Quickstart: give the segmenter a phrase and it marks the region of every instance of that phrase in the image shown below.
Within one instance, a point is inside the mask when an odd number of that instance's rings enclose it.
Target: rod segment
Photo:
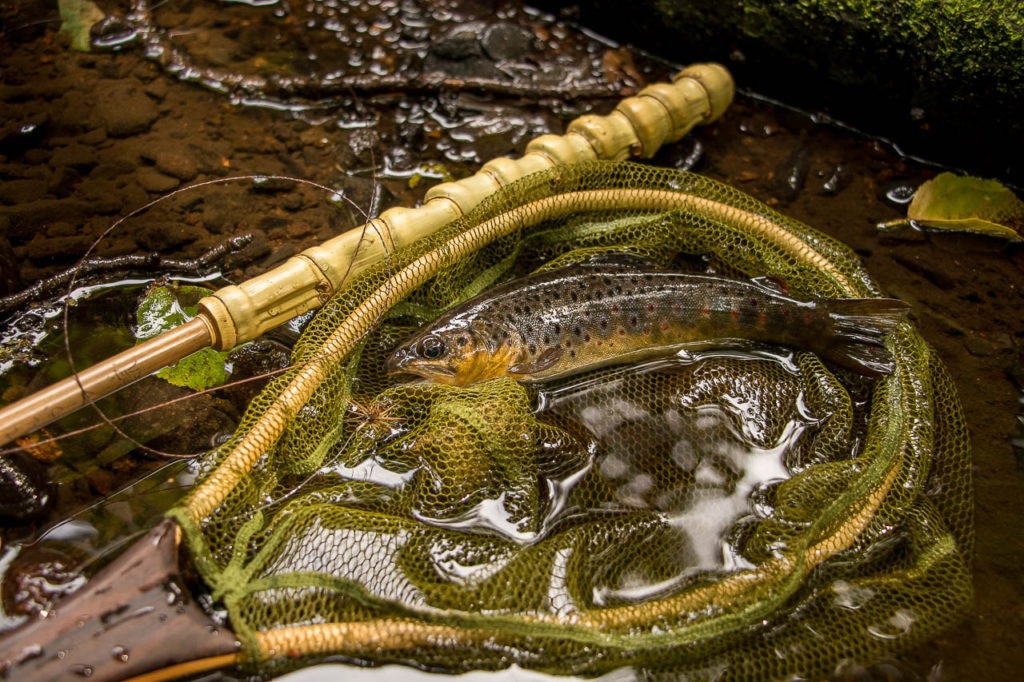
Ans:
[[[211,327],[204,319],[198,317],[187,323],[120,353],[94,366],[36,392],[0,410],[0,444],[9,442],[61,418],[92,402],[212,344]]]

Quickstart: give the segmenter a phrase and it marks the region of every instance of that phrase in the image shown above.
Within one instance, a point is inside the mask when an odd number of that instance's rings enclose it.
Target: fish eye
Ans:
[[[444,355],[446,351],[446,347],[443,341],[435,336],[427,336],[420,341],[418,345],[418,351],[421,356],[427,359],[437,359]]]

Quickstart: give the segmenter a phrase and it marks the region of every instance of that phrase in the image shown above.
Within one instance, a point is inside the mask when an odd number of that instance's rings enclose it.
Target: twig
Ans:
[[[159,269],[163,271],[196,275],[204,273],[213,265],[227,256],[242,249],[252,241],[253,234],[244,234],[225,240],[193,259],[167,258],[156,252],[112,257],[95,257],[86,259],[67,269],[48,278],[39,281],[22,291],[0,298],[0,314],[5,314],[22,306],[31,301],[50,297],[64,290],[73,279],[80,280],[86,276],[131,271]]]

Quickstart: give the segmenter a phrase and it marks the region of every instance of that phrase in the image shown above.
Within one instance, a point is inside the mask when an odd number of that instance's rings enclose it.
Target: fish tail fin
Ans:
[[[895,367],[892,356],[884,344],[885,340],[907,316],[911,306],[901,300],[886,298],[860,298],[856,299],[829,299],[820,302],[823,307],[830,325],[830,331],[821,342],[825,345],[822,354],[835,363],[864,375],[877,376],[891,373]]]

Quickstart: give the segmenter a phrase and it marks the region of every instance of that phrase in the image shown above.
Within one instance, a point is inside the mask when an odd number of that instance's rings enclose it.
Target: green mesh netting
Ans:
[[[877,381],[853,376],[797,349],[703,354],[525,387],[503,378],[463,388],[417,383],[383,374],[383,359],[412,329],[495,282],[604,251],[633,252],[669,264],[687,254],[702,255],[717,272],[781,278],[800,297],[876,296],[879,292],[849,249],[726,186],[689,173],[625,164],[595,163],[534,175],[496,194],[471,215],[382,263],[335,296],[315,317],[295,348],[292,373],[278,378],[254,401],[234,438],[209,456],[193,497],[174,512],[204,581],[224,604],[251,664],[275,671],[330,655],[370,663],[400,662],[445,672],[519,665],[562,674],[594,674],[631,664],[650,671],[734,680],[827,675],[844,661],[871,662],[929,638],[958,619],[971,597],[972,500],[967,434],[952,383],[932,351],[908,322],[890,340],[895,372]],[[442,265],[409,294],[367,312],[366,303],[396,274],[426,263]],[[328,340],[356,313],[375,322],[352,350]],[[452,246],[468,229],[496,224],[498,237],[477,251]],[[321,367],[311,398],[285,410],[300,372]],[[231,455],[247,438],[263,448],[244,465]],[[661,193],[656,207],[636,205],[637,188]],[[585,201],[583,191],[603,190],[623,201]],[[197,499],[216,489],[208,514]],[[266,422],[281,427],[261,437]]]

